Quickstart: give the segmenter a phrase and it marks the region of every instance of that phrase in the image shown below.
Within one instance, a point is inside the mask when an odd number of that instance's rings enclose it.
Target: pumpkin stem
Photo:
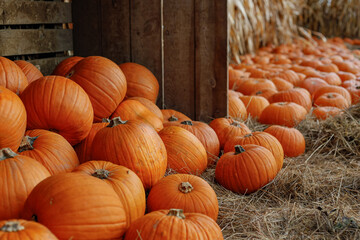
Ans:
[[[102,123],[110,123],[110,119],[106,118],[103,118],[102,121]]]
[[[360,86],[357,86],[354,88],[359,89],[360,89]]]
[[[193,126],[193,125],[192,121],[187,120],[182,122],[181,123],[181,124],[186,125],[188,125]]]
[[[173,216],[177,217],[181,219],[185,219],[185,216],[183,212],[183,209],[170,209],[167,215],[168,216]]]
[[[171,122],[174,121],[178,121],[178,118],[173,115],[171,115],[169,119],[167,120]]]
[[[37,215],[33,214],[31,218],[32,221],[38,222],[38,219]]]
[[[187,194],[185,193],[189,193],[193,190],[193,186],[188,182],[182,182],[181,185],[180,183],[178,188],[180,191],[181,192]]]
[[[327,98],[331,98],[330,99],[335,97],[332,93],[328,93],[327,96]]]
[[[38,137],[39,136],[34,137],[26,136],[22,139],[22,141],[19,147],[18,152],[29,151],[27,150],[32,150],[34,149],[33,145],[35,141]]]
[[[243,137],[245,138],[246,137],[250,137],[254,135],[251,133],[248,134],[247,134]]]
[[[72,70],[69,72],[68,73],[65,77],[67,78],[71,78],[75,72],[74,68],[73,70]]]
[[[236,145],[235,148],[235,155],[245,152],[245,149],[240,145]]]
[[[94,173],[91,175],[100,179],[107,179],[109,177],[110,171],[109,171],[105,169],[96,169]]]
[[[17,232],[25,229],[26,228],[19,223],[21,222],[15,221],[7,221],[0,229],[1,231],[6,232]]]
[[[10,158],[13,158],[18,155],[9,148],[4,148],[0,150],[0,161],[3,160]]]
[[[116,117],[112,119],[111,118],[109,125],[106,127],[114,127],[121,124],[125,124],[127,121],[120,120],[122,119],[120,117]]]
[[[277,104],[281,106],[287,105],[289,103],[285,102],[278,102]]]
[[[241,127],[241,126],[240,122],[236,121],[233,121],[230,125],[237,127]]]

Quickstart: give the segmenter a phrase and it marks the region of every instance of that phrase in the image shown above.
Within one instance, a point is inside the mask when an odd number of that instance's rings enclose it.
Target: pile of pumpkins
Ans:
[[[219,208],[216,192],[200,175],[209,167],[215,168],[215,178],[218,184],[236,193],[251,194],[271,182],[282,168],[285,156],[294,157],[302,154],[305,150],[305,141],[303,136],[295,127],[312,108],[314,93],[325,86],[329,89],[346,89],[327,81],[339,78],[343,83],[350,79],[356,89],[358,63],[336,40],[314,49],[299,43],[261,49],[257,55],[247,55],[242,58],[243,63],[229,67],[230,84],[229,99],[230,117],[216,118],[208,124],[192,120],[184,114],[172,109],[159,109],[155,103],[159,92],[158,80],[146,67],[136,63],[125,63],[118,65],[102,56],[71,57],[61,62],[50,76],[43,76],[35,66],[26,61],[12,61],[0,56],[0,238],[19,239],[103,239],[223,239],[220,227],[216,224]],[[249,116],[256,118],[261,122],[271,125],[263,131],[252,132],[243,121]],[[326,72],[326,65],[343,66],[336,72]],[[332,90],[332,95],[345,97],[343,91]],[[295,86],[305,86],[309,78],[312,91]],[[303,65],[317,64],[322,71]],[[345,66],[352,65],[351,74],[345,71]],[[324,53],[325,47],[329,48],[334,54]],[[354,78],[344,80],[347,75]],[[351,97],[356,95],[347,90]],[[330,111],[324,110],[325,117]]]

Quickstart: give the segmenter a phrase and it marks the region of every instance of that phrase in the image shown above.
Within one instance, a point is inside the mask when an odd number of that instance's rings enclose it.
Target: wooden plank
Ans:
[[[0,30],[0,55],[3,56],[19,55],[32,54],[66,51],[73,49],[72,30],[68,29],[31,29],[21,30],[15,29],[13,30]]]
[[[101,40],[102,36],[101,23],[101,0],[76,0],[72,2],[72,17],[74,25],[73,33],[74,35],[73,39],[74,45],[74,54],[78,56],[83,56],[102,55],[102,47]],[[119,39],[114,39],[114,41],[122,41]]]
[[[162,31],[161,26],[161,0],[146,1],[140,0],[132,0],[131,3],[131,61],[142,65],[148,68],[155,76],[159,82],[160,90],[159,88],[158,106],[162,106],[162,88],[161,90],[162,82],[162,42],[161,35]]]
[[[195,97],[196,105],[196,119],[206,122],[210,122],[214,118],[227,116],[227,94],[228,84],[227,77],[228,71],[227,48],[227,23],[226,19],[227,13],[227,1],[208,0],[210,1],[195,0],[195,35],[196,46],[195,57],[196,61],[195,66],[196,86],[195,84],[196,93]]]
[[[0,17],[0,25],[27,24],[49,24],[64,23],[68,23],[72,21],[71,12],[71,4],[62,2],[36,1],[29,1],[7,0],[2,0],[2,2],[0,5]]]
[[[31,60],[27,61],[37,66],[39,66],[40,71],[42,72],[44,76],[49,75],[50,75],[56,66],[57,65],[62,61],[67,58],[69,57],[67,56],[65,57],[61,57],[47,58]]]
[[[193,119],[195,116],[195,94],[194,90],[195,74],[194,70],[195,66],[194,54],[194,1],[165,0],[163,4],[164,34],[164,86],[165,90],[164,95],[164,103],[165,107],[175,109],[184,113]]]
[[[101,32],[102,56],[106,57],[110,59],[119,64],[125,62],[130,62],[130,5],[129,0],[101,0]]]

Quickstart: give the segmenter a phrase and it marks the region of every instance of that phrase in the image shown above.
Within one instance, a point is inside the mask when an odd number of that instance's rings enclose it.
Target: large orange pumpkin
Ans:
[[[18,95],[22,93],[24,89],[28,86],[28,81],[25,75],[19,66],[18,66],[12,61],[4,57],[0,57],[0,86],[2,86],[17,94]]]
[[[74,56],[65,59],[58,64],[54,70],[51,75],[64,76],[66,76],[72,67],[78,63],[80,61],[84,59],[84,57]]]
[[[126,215],[127,227],[134,221],[145,214],[146,203],[145,192],[143,185],[140,178],[132,171],[126,167],[114,164],[110,162],[104,161],[89,161],[77,167],[73,172],[83,173],[91,176],[96,177],[102,180],[112,187],[119,197],[124,207]]]
[[[27,129],[47,129],[58,133],[67,139],[71,145],[77,144],[87,136],[91,128],[93,120],[93,109],[89,98],[85,91],[76,83],[64,77],[58,76],[46,76],[35,81],[28,86],[25,91],[21,94],[21,98],[25,106],[28,118],[27,119]]]
[[[216,194],[212,187],[203,179],[197,176],[186,174],[173,174],[161,179],[151,190],[147,199],[147,208],[149,212],[165,209],[169,209],[174,208],[183,209],[185,213],[201,213],[210,217],[216,221],[217,219],[219,208]]]
[[[39,69],[29,62],[21,60],[15,60],[14,62],[19,66],[24,73],[28,81],[28,83],[30,83],[42,77],[43,77],[43,75],[40,71]]]
[[[167,154],[165,146],[163,142],[155,130],[150,125],[138,120],[133,120],[123,121],[119,118],[113,118],[108,126],[99,130],[94,139],[92,145],[91,155],[92,159],[105,160],[127,167],[136,173],[142,181],[146,189],[150,189],[155,184],[164,176],[167,165]]]
[[[12,219],[10,220],[0,221],[0,239],[3,240],[58,240],[58,238],[49,230],[43,225],[33,221],[28,221],[21,219]]]
[[[215,177],[218,183],[230,190],[237,193],[248,194],[256,191],[267,184],[274,179],[278,171],[278,167],[273,155],[269,150],[264,147],[252,144],[249,144],[241,146],[239,145],[235,146],[235,152],[229,152],[224,154],[218,161],[215,172]]]
[[[214,220],[204,214],[196,213],[183,213],[183,210],[177,209],[171,209],[169,210],[161,210],[152,212],[134,222],[126,233],[124,240],[146,239],[147,240],[182,240],[186,239],[217,240],[223,240],[221,229]]]
[[[203,145],[197,137],[187,130],[177,126],[168,126],[159,132],[159,134],[166,147],[168,159],[167,167],[174,170],[179,173],[188,173],[200,175],[206,168],[208,163],[206,151]]]
[[[11,148],[15,153],[20,145],[20,144],[26,128],[27,114],[24,105],[19,97],[14,93],[8,89],[4,87],[0,86],[0,149],[7,147]]]
[[[71,69],[67,75],[67,77],[79,84],[85,91],[88,94],[94,110],[94,122],[100,122],[104,118],[108,118],[113,113],[125,96],[127,89],[127,85],[125,76],[119,67],[111,60],[100,56],[90,56],[80,61]]]
[[[19,218],[21,211],[28,196],[35,186],[50,175],[47,169],[34,159],[30,158],[30,157],[18,155],[8,148],[4,148],[0,150],[0,193],[1,197],[0,206],[0,220],[5,220],[15,218]]]
[[[20,155],[31,157],[39,162],[49,171],[51,175],[67,172],[71,172],[75,167],[79,165],[79,161],[77,156],[74,150],[67,140],[60,135],[56,133],[40,129],[35,130],[27,130],[18,151]]]
[[[126,231],[126,216],[124,207],[115,191],[109,185],[97,178],[78,173],[61,173],[63,174],[54,175],[44,180],[35,187],[27,199],[22,213],[22,217],[27,220],[34,220],[44,225],[57,236],[60,240],[76,239],[99,240],[107,240],[120,239]]]
[[[158,81],[151,71],[144,66],[140,65],[140,64],[128,62],[129,63],[124,63],[119,65],[124,74],[125,74],[128,88],[126,94],[127,97],[143,97],[148,99],[155,103],[156,103],[157,98],[159,90],[159,85]]]

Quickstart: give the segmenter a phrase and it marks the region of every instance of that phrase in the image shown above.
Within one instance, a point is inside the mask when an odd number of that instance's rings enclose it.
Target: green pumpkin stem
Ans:
[[[178,118],[173,115],[171,115],[171,116],[168,120],[169,122],[178,121]]]
[[[25,137],[23,138],[18,150],[18,152],[29,151],[27,150],[32,150],[34,149],[33,145],[35,141],[38,137],[39,136],[33,137],[27,136],[23,136]]]
[[[240,145],[236,145],[235,148],[235,155],[245,152],[245,149]]]
[[[192,121],[187,120],[182,122],[181,123],[181,124],[186,125],[188,125],[193,126],[193,125]]]
[[[254,135],[251,133],[247,134],[243,137],[250,137]]]
[[[103,118],[102,121],[102,123],[110,123],[110,119],[108,118]]]
[[[122,119],[120,117],[116,117],[112,119],[111,118],[109,125],[106,126],[109,127],[114,127],[121,124],[125,124],[127,121],[120,120]]]
[[[21,222],[15,221],[7,221],[0,229],[0,231],[7,232],[17,232],[25,229],[26,228],[19,223]]]
[[[179,188],[178,186],[179,191],[186,194],[186,193],[190,193],[193,189],[193,186],[188,182],[181,182],[183,183],[179,184]]]
[[[3,160],[10,158],[13,158],[18,155],[9,148],[4,148],[0,150],[0,161]]]
[[[185,219],[185,216],[183,212],[183,209],[170,209],[167,215],[168,216],[173,216],[177,217],[181,219]]]
[[[111,172],[105,169],[96,169],[94,173],[91,175],[100,179],[107,179],[109,177],[110,173]]]

